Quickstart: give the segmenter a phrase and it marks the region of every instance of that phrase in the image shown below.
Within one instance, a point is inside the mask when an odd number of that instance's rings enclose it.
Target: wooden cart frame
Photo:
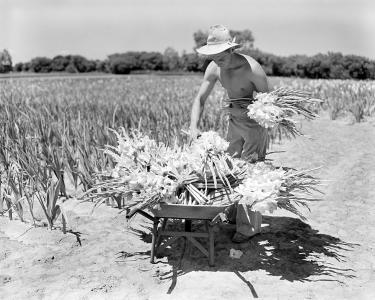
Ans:
[[[196,205],[186,206],[188,205],[164,204],[160,204],[158,208],[152,209],[147,212],[141,209],[134,209],[127,214],[127,217],[130,217],[137,213],[138,213],[149,219],[153,222],[152,235],[151,255],[150,262],[155,263],[155,256],[170,245],[179,238],[183,237],[203,253],[208,258],[210,266],[214,266],[215,257],[215,253],[214,249],[215,245],[214,234],[214,227],[218,220],[224,220],[224,211],[229,206],[218,206]],[[166,230],[167,221],[171,219],[179,219],[183,221],[185,226],[185,231],[176,231]],[[206,231],[202,232],[192,232],[192,221],[204,221]],[[208,239],[208,251],[199,241],[195,238],[204,238]],[[163,242],[164,237],[170,238]]]

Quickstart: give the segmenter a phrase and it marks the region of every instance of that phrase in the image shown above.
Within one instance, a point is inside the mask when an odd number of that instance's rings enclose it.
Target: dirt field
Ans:
[[[49,231],[45,228],[32,228],[28,225],[0,217],[0,299],[226,299],[375,299],[375,168],[375,124],[371,122],[352,124],[347,120],[331,121],[323,115],[319,120],[303,123],[302,131],[312,138],[308,139],[301,138],[273,146],[272,151],[286,151],[268,156],[277,164],[302,169],[323,166],[315,174],[320,178],[329,180],[323,188],[323,201],[311,205],[311,212],[306,211],[307,222],[303,222],[294,216],[282,211],[263,217],[263,233],[244,244],[231,244],[234,225],[223,224],[216,228],[216,267],[209,267],[207,258],[195,248],[184,252],[184,240],[180,239],[158,259],[156,264],[150,264],[149,260],[151,241],[150,222],[142,216],[137,216],[130,225],[135,229],[131,232],[123,214],[104,206],[91,214],[91,206],[87,204],[77,205],[73,200],[67,203],[70,233],[64,235],[59,231]],[[245,254],[239,259],[229,258],[229,252],[232,248],[240,250]]]

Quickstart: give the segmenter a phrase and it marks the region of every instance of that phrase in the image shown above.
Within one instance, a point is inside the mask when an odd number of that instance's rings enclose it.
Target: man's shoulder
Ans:
[[[208,65],[205,71],[205,76],[214,77],[218,77],[219,68],[217,64],[213,61],[211,61]]]
[[[254,59],[254,58],[249,55],[240,53],[236,53],[239,55],[243,57],[247,60],[251,67],[256,66],[260,66],[259,62]]]
[[[206,69],[206,71],[213,72],[211,71],[215,71],[219,68],[217,64],[213,61],[211,61],[208,65]]]
[[[257,76],[262,76],[262,77],[266,76],[264,70],[258,61],[257,61],[249,55],[248,55],[237,53],[246,59],[251,69],[251,74]]]

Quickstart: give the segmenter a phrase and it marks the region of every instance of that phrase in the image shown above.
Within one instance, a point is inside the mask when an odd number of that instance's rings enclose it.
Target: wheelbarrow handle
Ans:
[[[127,209],[126,218],[129,219],[133,217],[134,215],[138,213],[151,220],[152,221],[156,220],[155,219],[155,218],[146,212],[144,211],[140,208],[136,206],[137,207],[129,208]]]

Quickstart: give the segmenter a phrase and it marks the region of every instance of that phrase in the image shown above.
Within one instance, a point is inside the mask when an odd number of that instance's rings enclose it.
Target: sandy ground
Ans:
[[[0,299],[228,299],[375,299],[375,187],[375,125],[370,122],[351,124],[347,120],[331,121],[325,116],[318,120],[304,123],[302,129],[311,139],[300,138],[272,146],[272,151],[286,151],[268,156],[276,163],[301,169],[323,166],[315,174],[321,178],[331,180],[322,188],[324,192],[323,201],[310,205],[311,212],[306,211],[307,222],[303,222],[287,212],[279,211],[263,218],[262,234],[243,244],[231,244],[234,225],[222,224],[216,227],[215,267],[209,267],[207,258],[195,248],[185,251],[185,241],[181,238],[170,248],[165,250],[155,265],[149,262],[151,241],[150,221],[141,216],[134,217],[130,225],[126,223],[125,216],[111,207],[101,207],[92,214],[90,204],[78,204],[72,199],[66,205],[70,232],[64,235],[59,230],[49,231],[45,228],[34,228],[26,224],[0,217]],[[229,252],[231,248],[243,251],[243,255],[240,259],[229,258]]]

